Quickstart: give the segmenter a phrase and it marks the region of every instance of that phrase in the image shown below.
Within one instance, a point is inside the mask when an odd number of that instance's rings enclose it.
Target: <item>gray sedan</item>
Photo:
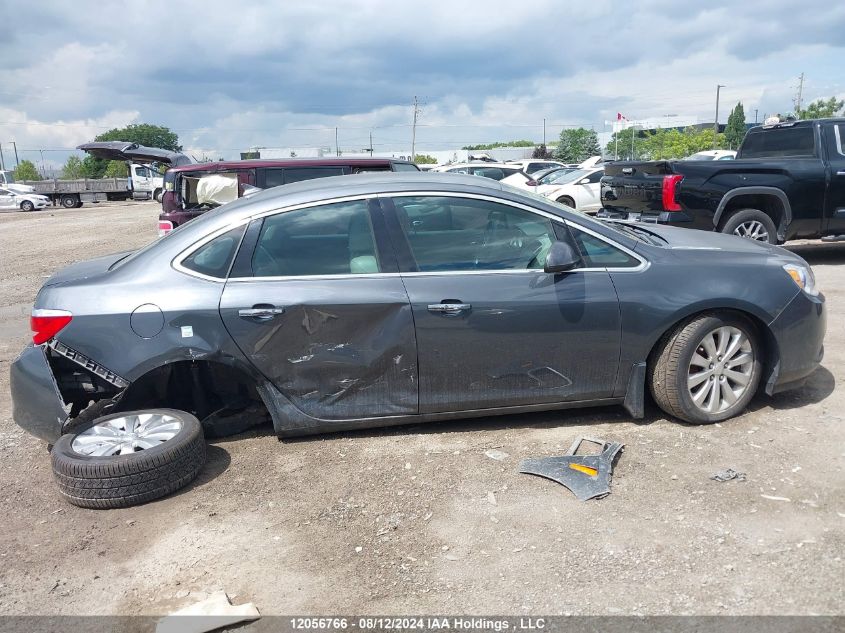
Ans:
[[[36,298],[32,319],[34,341],[11,366],[15,421],[33,434],[55,444],[52,463],[64,495],[81,506],[108,507],[154,498],[187,481],[202,462],[200,419],[206,432],[234,419],[243,425],[268,415],[278,436],[288,436],[452,418],[614,404],[641,418],[647,389],[669,415],[691,423],[713,423],[741,413],[759,387],[769,394],[800,385],[822,360],[826,310],[808,264],[782,248],[731,236],[652,225],[603,223],[543,198],[478,177],[425,173],[398,173],[329,178],[275,188],[208,213],[137,252],[96,259],[68,267],[47,280]],[[118,478],[159,455],[169,450],[170,459],[189,463],[182,470],[150,473],[146,488],[123,488],[104,501],[76,479],[90,477],[103,489],[104,466]],[[191,459],[180,449],[190,434]]]

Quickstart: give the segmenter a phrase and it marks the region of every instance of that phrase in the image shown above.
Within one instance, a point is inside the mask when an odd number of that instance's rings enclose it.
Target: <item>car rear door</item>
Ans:
[[[6,209],[11,208],[15,208],[16,205],[15,200],[15,196],[9,191],[4,189],[0,189],[0,208]]]
[[[603,268],[558,275],[546,274],[542,267],[551,244],[567,231],[566,226],[535,210],[481,196],[443,194],[385,196],[381,198],[414,314],[420,375],[420,413],[434,413],[605,398],[612,395],[619,360],[620,344],[620,316],[617,296],[608,273]]]
[[[601,170],[594,172],[582,180],[588,181],[583,184],[576,184],[578,209],[587,212],[594,212],[601,208],[601,202],[600,191],[601,187],[600,182],[604,172]]]
[[[377,202],[358,199],[329,202],[274,213],[251,222],[221,297],[220,312],[227,329],[245,355],[299,410],[316,419],[341,420],[413,414],[418,412],[418,390],[416,344],[411,309],[385,230]]]
[[[827,167],[829,171],[828,184],[825,200],[825,215],[827,219],[826,232],[831,233],[836,232],[845,235],[845,124],[830,124],[824,130],[826,141],[828,163]]]

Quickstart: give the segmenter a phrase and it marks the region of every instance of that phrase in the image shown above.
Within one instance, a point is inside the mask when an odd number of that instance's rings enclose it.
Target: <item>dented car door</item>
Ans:
[[[607,270],[589,269],[558,275],[545,273],[542,268],[552,243],[558,239],[551,218],[526,209],[476,197],[433,195],[385,196],[382,201],[395,242],[407,252],[396,251],[414,314],[419,360],[421,414],[606,398],[612,396],[619,360],[621,328],[618,299]],[[557,230],[567,231],[560,223]]]
[[[410,304],[387,241],[380,212],[366,200],[327,203],[272,214],[251,222],[221,297],[220,312],[227,329],[246,356],[300,411],[314,418],[336,420],[414,414],[418,412],[418,391],[416,345]]]

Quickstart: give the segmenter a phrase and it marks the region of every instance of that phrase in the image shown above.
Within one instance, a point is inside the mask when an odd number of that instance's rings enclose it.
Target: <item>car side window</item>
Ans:
[[[246,226],[239,226],[213,239],[194,251],[181,262],[182,266],[201,274],[219,279],[226,278],[242,235]]]
[[[570,225],[570,232],[577,245],[586,267],[591,268],[632,268],[640,265],[640,261],[616,247],[605,241],[579,229],[575,226]]]
[[[542,269],[549,249],[555,238],[551,221],[546,217],[504,204],[478,199],[440,196],[393,197],[398,218],[419,271],[424,272],[523,269]]]
[[[264,220],[252,259],[252,270],[255,277],[338,275],[336,274],[370,274],[380,272],[367,201],[366,200],[336,203],[279,213]]]
[[[603,175],[603,171],[599,171],[592,174],[588,177],[588,179],[591,184],[595,183],[599,183],[604,174]]]

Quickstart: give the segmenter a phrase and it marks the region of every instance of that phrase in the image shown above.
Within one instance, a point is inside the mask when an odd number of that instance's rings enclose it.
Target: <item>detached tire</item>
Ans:
[[[771,217],[762,211],[755,209],[742,209],[733,213],[723,225],[721,232],[771,244],[777,244],[777,229]]]
[[[206,461],[206,446],[200,422],[192,414],[172,409],[152,409],[139,411],[115,413],[101,417],[73,432],[62,436],[53,447],[51,454],[53,471],[60,495],[70,503],[79,507],[102,509],[126,507],[143,503],[165,496],[185,486],[197,476]]]
[[[757,332],[751,323],[738,316],[715,313],[705,313],[684,321],[662,339],[649,364],[649,381],[651,393],[659,407],[672,416],[693,424],[710,424],[730,418],[742,412],[757,391],[762,373],[762,346]]]

